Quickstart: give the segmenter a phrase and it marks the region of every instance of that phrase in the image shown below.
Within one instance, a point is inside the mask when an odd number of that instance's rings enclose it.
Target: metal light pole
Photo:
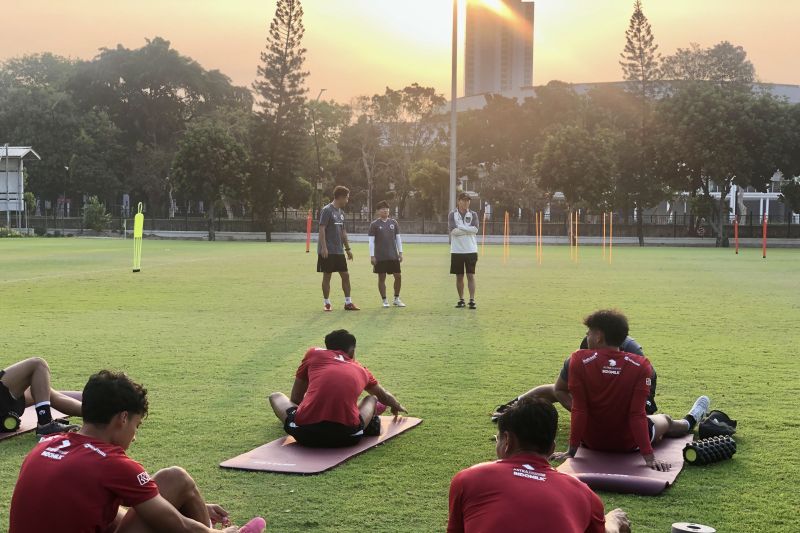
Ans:
[[[312,207],[314,216],[316,217],[318,202],[318,187],[322,177],[322,171],[321,160],[316,124],[316,120],[313,106],[310,108],[312,117],[312,124],[317,162],[317,174],[314,181],[314,188],[312,196]],[[323,88],[320,91],[315,101],[317,104],[319,101],[321,96],[327,90]]]
[[[7,142],[5,145],[5,168],[6,182],[5,197],[6,221],[6,225],[10,230],[10,189],[9,166],[9,146]]]
[[[452,35],[451,83],[451,113],[450,136],[450,155],[449,198],[449,210],[452,211],[456,208],[456,179],[457,149],[456,145],[457,137],[457,113],[456,109],[457,89],[457,57],[458,41],[457,37],[458,17],[458,0],[453,0]]]

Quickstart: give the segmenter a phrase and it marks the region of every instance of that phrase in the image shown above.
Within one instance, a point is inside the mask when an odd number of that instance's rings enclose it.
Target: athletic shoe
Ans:
[[[462,299],[458,301],[458,303],[454,306],[457,308],[465,308],[466,306],[466,305],[463,299]]]
[[[696,423],[700,421],[707,411],[710,405],[710,399],[704,395],[697,398],[687,416],[687,417],[691,416],[694,420],[695,424],[690,420],[689,420],[691,428],[689,429],[693,429]]]
[[[354,303],[344,304],[344,310],[351,311],[356,311],[360,310],[359,306],[358,308]]]
[[[476,310],[477,308],[476,304],[474,301],[470,301],[468,304],[468,308],[472,310]]]
[[[64,421],[55,419],[44,425],[38,426],[36,429],[36,435],[40,437],[58,433],[64,433],[77,431],[81,427]]]
[[[243,526],[238,529],[239,533],[262,533],[266,528],[266,522],[264,518],[260,517],[255,517],[248,522]]]
[[[328,312],[332,311],[332,305],[329,303],[325,303],[323,309],[323,311]]]
[[[379,416],[384,413],[387,408],[387,406],[378,400],[376,403],[375,414],[377,416]]]
[[[370,423],[365,426],[364,431],[364,436],[379,436],[381,432],[381,422],[379,416],[375,415],[370,422]]]
[[[391,307],[390,306],[389,302],[385,300],[382,303],[382,307],[387,308]]]
[[[393,304],[394,306],[399,307],[406,307],[406,303],[405,305],[399,298],[395,298]]]

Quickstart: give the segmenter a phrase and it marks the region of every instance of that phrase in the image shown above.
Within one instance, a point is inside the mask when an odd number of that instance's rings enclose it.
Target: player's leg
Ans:
[[[407,307],[400,298],[401,284],[402,286],[401,273],[397,272],[393,274],[394,278],[394,296],[393,305],[399,307]]]
[[[30,389],[32,401],[38,402],[49,401],[50,391],[50,370],[46,360],[36,357],[23,360],[14,364],[4,370],[4,374],[0,380],[15,398],[21,398]]]
[[[372,395],[366,395],[359,403],[359,413],[366,426],[371,421],[376,412],[377,398]]]
[[[474,302],[476,288],[475,273],[466,273],[470,302]]]
[[[339,272],[341,279],[341,284],[342,288],[345,298],[349,298],[350,296],[351,289],[349,272],[344,271]]]
[[[280,392],[275,392],[269,395],[269,403],[274,413],[281,422],[285,423],[287,415],[287,411],[292,408],[297,408],[297,406],[284,394]]]
[[[378,272],[378,287],[379,293],[383,302],[385,303],[387,302],[386,289],[386,272]]]
[[[559,401],[555,394],[555,384],[544,384],[534,388],[521,395],[520,398],[539,398],[554,404]]]
[[[82,416],[82,402],[55,390],[51,389],[50,392],[50,400],[52,407],[68,416],[74,416],[78,417]],[[25,394],[26,406],[34,405],[34,400],[29,388]]]
[[[323,272],[322,283],[322,290],[323,296],[326,301],[330,298],[330,284],[332,273],[330,272]]]
[[[463,302],[464,298],[464,274],[456,274],[456,286],[459,298],[459,301]]]

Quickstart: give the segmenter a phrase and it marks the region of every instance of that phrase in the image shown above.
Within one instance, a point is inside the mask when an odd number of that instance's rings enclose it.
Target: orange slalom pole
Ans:
[[[312,211],[310,210],[308,211],[307,220],[307,230],[306,249],[306,253],[309,253],[310,249],[311,234],[312,220]]]
[[[543,261],[543,212],[539,212],[539,232],[540,236],[539,247],[539,264],[541,265]]]
[[[609,212],[609,247],[608,256],[609,264],[612,264],[613,240],[613,212]]]
[[[767,240],[768,215],[763,215],[762,234],[762,258],[766,258]]]
[[[579,214],[580,210],[576,210],[575,217],[575,259],[576,265],[578,262],[578,249],[579,241],[578,237],[579,221]]]
[[[602,248],[603,258],[605,261],[606,257],[606,212],[603,213],[603,217],[602,240]]]
[[[509,256],[509,244],[510,222],[510,216],[508,211],[505,212],[504,233],[503,246],[504,244],[503,252],[503,256],[504,264],[506,264]]]
[[[482,257],[484,255],[485,247],[485,242],[486,220],[486,212],[484,211],[482,219],[482,232],[481,249],[481,253]]]
[[[738,218],[735,218],[734,223],[735,248],[735,254],[738,255],[739,253],[739,233],[738,222]]]

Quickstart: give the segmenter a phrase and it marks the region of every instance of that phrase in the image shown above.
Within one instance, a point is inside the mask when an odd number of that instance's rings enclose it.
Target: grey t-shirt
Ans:
[[[395,219],[389,218],[385,221],[379,218],[371,223],[369,230],[368,235],[374,237],[374,255],[377,261],[399,260],[396,241],[396,236],[400,234],[399,224]]]
[[[344,228],[344,212],[330,203],[324,207],[321,211],[319,223],[320,228],[325,226],[325,238],[327,249],[329,255],[344,255],[342,235]],[[321,253],[321,243],[318,243],[318,253]]]

